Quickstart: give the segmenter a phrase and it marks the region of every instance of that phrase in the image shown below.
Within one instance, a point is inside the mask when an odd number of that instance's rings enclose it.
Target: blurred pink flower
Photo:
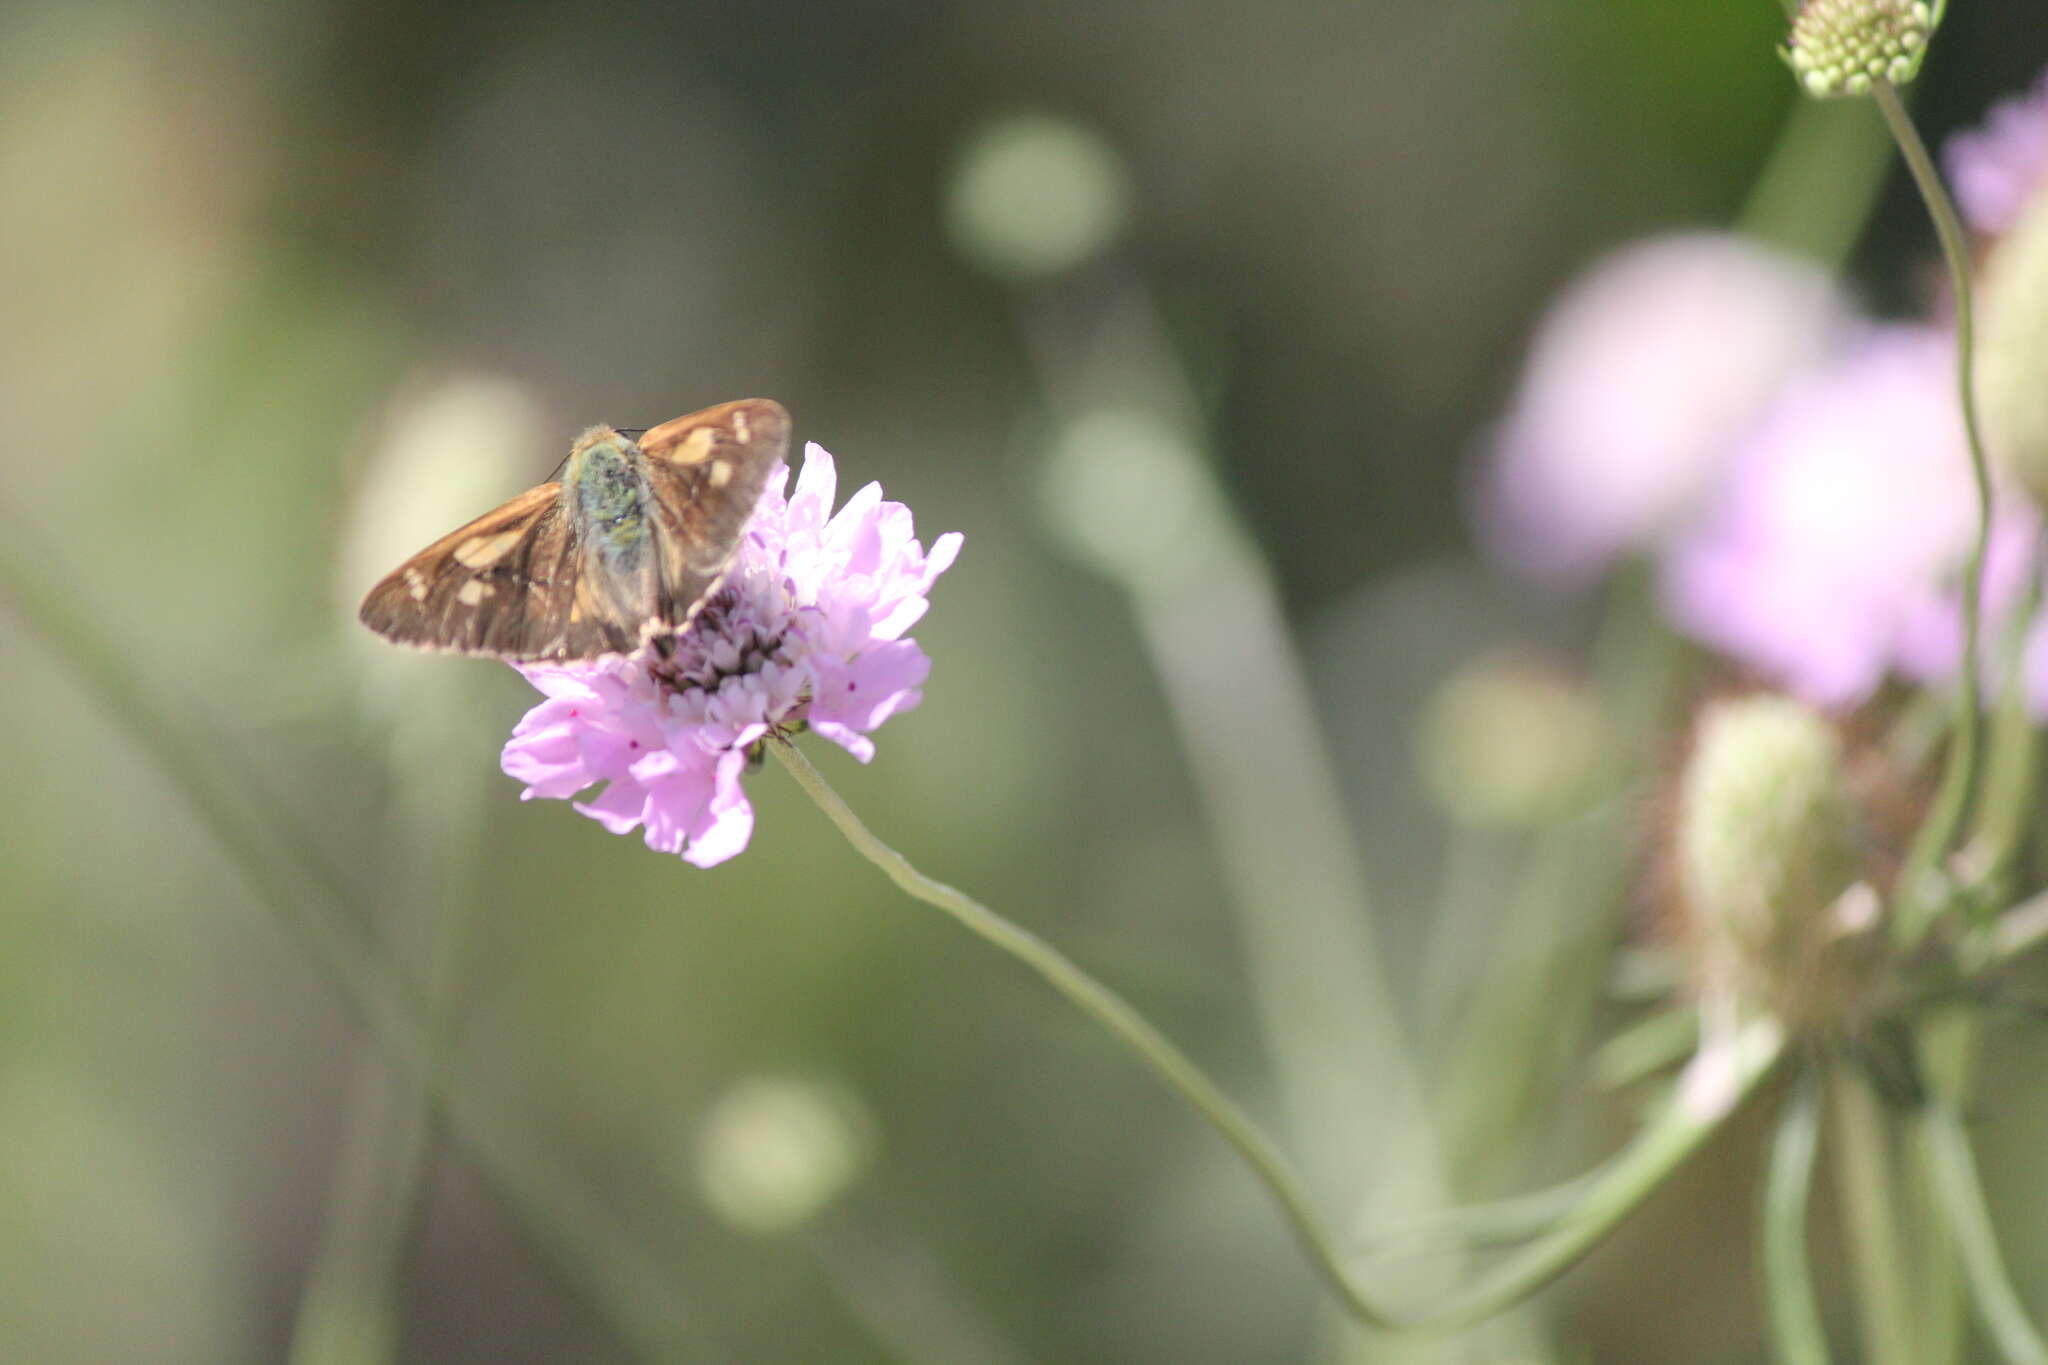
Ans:
[[[1648,547],[1682,523],[1709,490],[1728,450],[1787,379],[1819,361],[1848,324],[1848,307],[1825,272],[1731,234],[1701,231],[1648,239],[1604,258],[1570,287],[1544,318],[1513,406],[1494,436],[1476,497],[1475,520],[1487,547],[1514,569],[1567,582],[1588,576],[1621,554]]]
[[[1663,566],[1666,608],[1680,627],[1819,705],[1848,705],[1864,699],[1890,673],[1928,683],[1953,677],[1960,648],[1960,573],[1974,525],[1974,498],[1954,387],[1954,341],[1944,328],[1893,326],[1875,329],[1827,369],[1793,384],[1735,453],[1721,495],[1700,522],[1673,545]],[[1985,585],[1986,619],[1991,624],[2016,595],[2039,520],[2023,498],[1998,497]],[[2048,673],[2029,669],[2036,704],[2048,700]],[[2028,652],[2048,664],[2038,633]],[[1997,632],[1986,630],[1987,653]]]
[[[832,456],[812,443],[792,495],[785,499],[786,469],[769,484],[730,572],[678,640],[673,658],[663,661],[650,650],[589,665],[524,665],[519,670],[547,697],[521,720],[501,755],[504,771],[527,785],[522,798],[568,799],[601,782],[604,789],[575,807],[619,835],[641,826],[647,846],[707,868],[744,850],[754,817],[741,783],[749,748],[773,726],[800,722],[867,762],[875,752],[868,735],[892,715],[918,705],[930,660],[904,633],[925,613],[931,583],[954,561],[963,540],[957,532],[939,537],[927,553],[914,537],[911,512],[870,482],[833,515],[836,479]]]
[[[2027,92],[1996,104],[1980,127],[1953,135],[1944,146],[1944,162],[1963,215],[1976,230],[1997,236],[2013,227],[2031,196],[2048,189],[2048,72]]]

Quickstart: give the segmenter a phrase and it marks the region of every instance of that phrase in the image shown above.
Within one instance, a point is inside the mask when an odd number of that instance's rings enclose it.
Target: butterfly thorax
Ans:
[[[585,545],[600,552],[612,572],[630,571],[633,563],[644,556],[648,530],[646,504],[650,495],[635,463],[636,450],[629,440],[605,428],[574,450],[563,478],[572,520]]]
[[[578,577],[578,613],[625,622],[645,622],[660,614],[660,569],[650,525],[652,495],[647,486],[638,448],[627,438],[605,427],[587,434],[573,450],[563,476],[565,510],[585,563]]]

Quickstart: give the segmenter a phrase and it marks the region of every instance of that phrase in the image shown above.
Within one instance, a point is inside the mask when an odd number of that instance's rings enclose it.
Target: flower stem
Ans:
[[[1928,1237],[1918,1264],[1921,1340],[1919,1358],[1925,1365],[1957,1365],[1964,1357],[1966,1330],[1964,1271],[1953,1238]],[[1984,1020],[1974,1011],[1952,1011],[1925,1016],[1918,1029],[1919,1069],[1925,1089],[1954,1108],[1969,1092],[1975,1071],[1975,1049]],[[1946,1196],[1935,1177],[1930,1132],[1925,1113],[1917,1113],[1908,1131],[1913,1178],[1910,1191],[1916,1227],[1943,1229],[1949,1220],[1944,1204]]]
[[[1184,1053],[1128,1003],[1042,939],[957,890],[920,873],[908,860],[873,834],[794,744],[775,734],[770,749],[855,848],[906,893],[949,914],[964,927],[1034,970],[1067,1000],[1102,1025],[1202,1116],[1248,1165],[1279,1206],[1310,1259],[1357,1315],[1368,1322],[1390,1326],[1393,1315],[1357,1294],[1342,1269],[1340,1253],[1314,1214],[1299,1180],[1273,1141]]]
[[[399,1357],[406,1282],[444,1132],[418,1081],[394,1070],[368,1048],[358,1064],[321,1239],[302,1282],[288,1365],[382,1365]],[[403,723],[407,728],[391,753],[392,805],[387,822],[399,856],[387,860],[387,883],[397,892],[380,909],[388,956],[414,964],[432,1053],[428,1065],[444,1070],[453,1059],[464,960],[477,903],[477,873],[485,774],[465,757],[472,749],[476,678],[463,670],[409,691]]]
[[[2048,1365],[2048,1344],[2030,1321],[2004,1265],[1966,1133],[1953,1103],[1938,1097],[1928,1102],[1919,1118],[1922,1148],[1938,1201],[1963,1264],[1966,1280],[1983,1322],[2006,1365]]]
[[[1777,1365],[1828,1365],[1829,1354],[1807,1258],[1806,1223],[1819,1129],[1816,1087],[1808,1077],[1788,1100],[1773,1138],[1763,1199],[1762,1228],[1763,1289]]]
[[[1916,1365],[1916,1341],[1905,1262],[1892,1195],[1896,1183],[1888,1150],[1886,1112],[1865,1076],[1850,1069],[1837,1069],[1828,1078],[1836,1132],[1841,1148],[1836,1168],[1843,1219],[1855,1274],[1865,1356],[1870,1365]]]
[[[1762,242],[1801,253],[1823,266],[1839,270],[1863,232],[1891,161],[1889,137],[1853,103],[1794,98],[1773,149],[1753,185],[1734,226],[1737,230]],[[1825,179],[1826,194],[1813,193],[1814,184]]]
[[[1281,1126],[1306,1183],[1342,1198],[1364,1218],[1443,1206],[1450,1194],[1435,1122],[1381,945],[1370,883],[1300,650],[1266,556],[1218,483],[1202,404],[1142,278],[1120,274],[1087,286],[1087,303],[1062,306],[1048,297],[1021,301],[1021,333],[1039,378],[1044,408],[1070,424],[1066,441],[1089,428],[1088,414],[1126,413],[1149,432],[1140,476],[1128,457],[1113,477],[1066,449],[1046,466],[1048,524],[1084,562],[1123,590],[1187,766],[1238,937],[1251,1009],[1271,1064]],[[1367,1200],[1353,1153],[1365,1145],[1382,1153],[1381,1177]],[[1129,530],[1159,516],[1170,506],[1171,545]]]
[[[1312,1209],[1299,1179],[1276,1145],[1198,1066],[1130,1005],[1048,943],[956,889],[926,876],[872,833],[790,740],[776,734],[770,747],[786,768],[854,847],[910,896],[946,912],[964,927],[1032,969],[1065,998],[1104,1027],[1201,1116],[1240,1157],[1271,1196],[1310,1262],[1345,1308],[1362,1322],[1390,1328],[1445,1328],[1469,1325],[1510,1307],[1568,1269],[1632,1211],[1715,1131],[1773,1068],[1782,1052],[1782,1038],[1773,1026],[1756,1026],[1715,1052],[1711,1060],[1717,1084],[1687,1089],[1588,1182],[1583,1197],[1543,1236],[1468,1285],[1419,1308],[1396,1310],[1354,1279],[1335,1240]]]
[[[1976,526],[1965,563],[1962,609],[1963,639],[1957,686],[1955,731],[1944,773],[1931,810],[1918,832],[1899,878],[1904,904],[1900,930],[1908,944],[1916,943],[1942,905],[1942,898],[1924,893],[1929,878],[1952,848],[1971,799],[1979,756],[1982,702],[1979,675],[1983,579],[1992,500],[1989,466],[1978,418],[1974,387],[1974,323],[1968,247],[1959,218],[1925,145],[1892,84],[1879,81],[1871,93],[1899,149],[1933,223],[1948,270],[1954,300],[1957,352],[1957,386],[1974,487]]]

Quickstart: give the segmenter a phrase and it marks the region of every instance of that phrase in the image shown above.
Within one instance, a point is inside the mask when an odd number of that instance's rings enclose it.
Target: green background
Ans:
[[[1588,603],[1524,596],[1479,565],[1460,517],[1463,486],[1543,300],[1600,249],[1657,228],[1732,222],[1793,104],[1767,0],[1361,0],[1357,3],[536,5],[26,3],[0,15],[0,528],[199,747],[311,830],[394,955],[453,999],[470,1073],[633,1246],[652,1249],[693,1360],[1259,1363],[1378,1356],[1334,1341],[1316,1284],[1253,1187],[1206,1130],[1036,981],[888,886],[772,766],[749,779],[761,822],[741,859],[701,872],[516,790],[496,754],[532,692],[492,663],[390,654],[355,626],[352,603],[384,567],[365,489],[409,412],[474,375],[511,385],[528,415],[414,543],[542,478],[587,423],[641,426],[741,394],[774,395],[838,458],[846,491],[871,479],[967,547],[915,633],[935,662],[924,706],[888,724],[871,767],[807,746],[858,812],[920,865],[1043,932],[1149,1012],[1264,1118],[1279,1120],[1224,869],[1127,595],[1069,553],[1042,512],[1045,452],[1072,414],[1054,371],[1122,301],[1145,299],[1159,330],[1142,379],[1180,385],[1207,427],[1210,466],[1271,569],[1308,668],[1408,1024],[1445,841],[1411,774],[1420,700],[1449,669],[1501,641],[1534,641],[1575,667],[1593,619]],[[309,1273],[358,1199],[335,1194],[352,1132],[374,1131],[379,1071],[354,1018],[162,770],[22,615],[0,603],[0,755],[0,1359],[213,1365],[286,1359]],[[1748,1236],[1758,1131],[1742,1127],[1546,1301],[1561,1360],[1746,1362],[1760,1358]],[[326,1360],[606,1362],[630,1357],[456,1150],[434,1146],[407,1210],[394,1346]],[[1128,175],[1129,230],[1108,255],[1061,280],[1021,285],[976,268],[946,233],[947,187],[975,131],[1017,110],[1073,117],[1107,140]],[[708,1208],[690,1154],[719,1096],[760,1073],[844,1086],[870,1115],[873,1163],[811,1227],[775,1238],[733,1231]],[[1977,1126],[2021,1286],[2048,1303],[2039,1033],[2002,1031]],[[2038,0],[1956,0],[1918,98],[1931,137],[1968,123],[2048,61]],[[1580,1169],[1623,1139],[1637,1099],[1593,1088],[1578,1049],[1542,1081],[1537,1121],[1472,1194]],[[1928,232],[1895,174],[1850,267],[1874,307],[1914,309],[1930,290]],[[1370,1187],[1381,1156],[1365,1146],[1339,1164]]]

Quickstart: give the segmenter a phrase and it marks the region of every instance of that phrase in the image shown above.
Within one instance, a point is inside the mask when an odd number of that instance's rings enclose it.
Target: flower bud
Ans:
[[[708,1204],[733,1227],[765,1236],[790,1231],[811,1219],[850,1185],[866,1165],[873,1147],[873,1122],[857,1098],[841,1087],[788,1078],[757,1076],[738,1083],[715,1104],[699,1135],[696,1152],[698,1180]]]
[[[1131,212],[1131,189],[1122,162],[1106,141],[1076,120],[1025,113],[1000,120],[982,129],[963,151],[948,190],[947,222],[956,243],[970,259],[997,274],[1017,279],[1047,278],[1082,265],[1111,246],[1127,227]]]
[[[1816,97],[1865,94],[1878,82],[1902,86],[1916,75],[1935,21],[1929,5],[1922,0],[1805,0],[1794,20],[1784,55],[1807,93]]]
[[[1839,1019],[1849,1011],[1865,954],[1850,944],[1869,945],[1878,912],[1875,894],[1861,882],[1862,818],[1850,791],[1842,743],[1834,727],[1813,708],[1785,696],[1760,695],[1716,704],[1702,716],[1680,786],[1676,847],[1676,880],[1699,955],[1703,991],[1767,1010],[1794,1027]]]
[[[1461,668],[1431,696],[1417,732],[1416,759],[1426,790],[1447,814],[1463,823],[1478,826],[1510,826],[1534,823],[1563,814],[1587,795],[1600,757],[1600,717],[1587,690],[1555,671],[1523,659],[1491,657]]]
[[[2006,236],[2000,239],[1985,268],[1980,289],[1981,306],[1977,335],[1977,399],[1989,449],[2041,507],[2048,507],[2048,195],[2037,195]]]

